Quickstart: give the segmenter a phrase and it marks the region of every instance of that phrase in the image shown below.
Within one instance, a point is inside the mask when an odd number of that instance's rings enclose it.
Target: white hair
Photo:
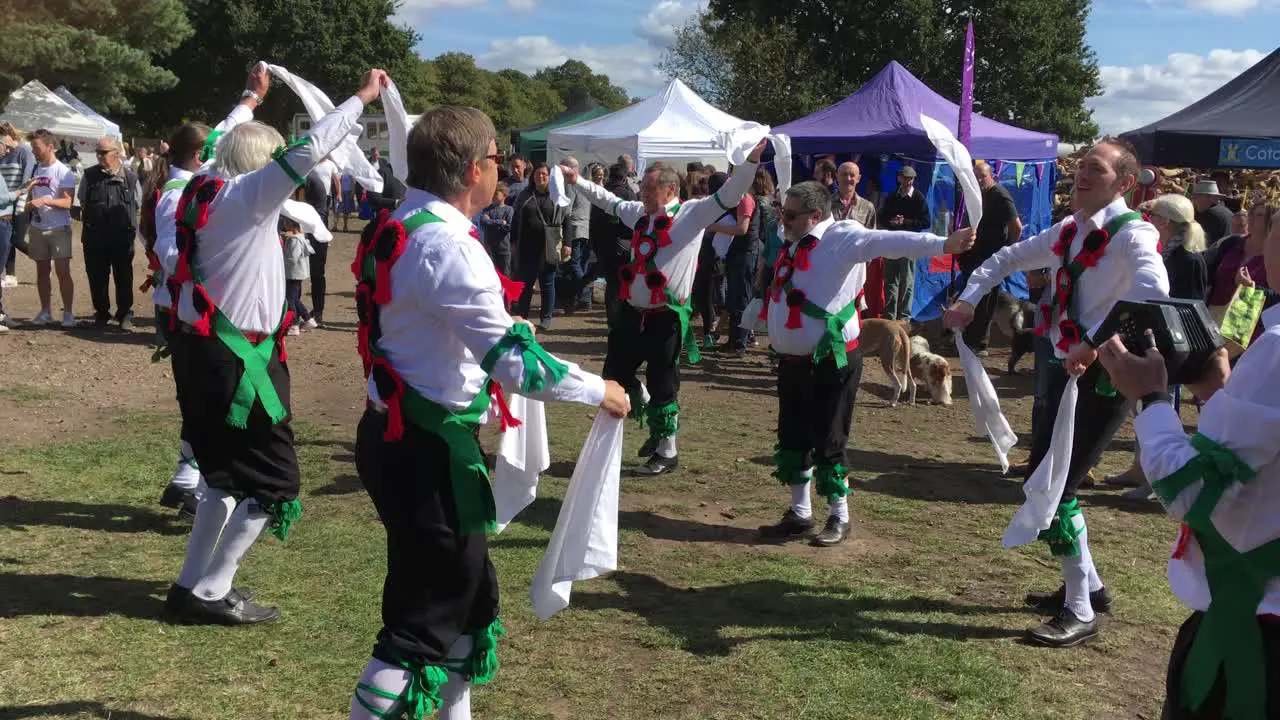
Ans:
[[[1192,201],[1182,195],[1165,194],[1152,201],[1149,212],[1170,222],[1172,226],[1172,241],[1183,246],[1188,252],[1203,252],[1206,248],[1206,240],[1204,230],[1195,220],[1195,211]]]
[[[254,121],[239,125],[219,138],[217,142],[214,162],[215,172],[228,179],[260,169],[271,163],[273,152],[285,144],[283,137],[273,128],[261,122]]]
[[[560,163],[572,169],[577,170],[580,168],[579,162],[575,157],[571,156],[566,156]]]

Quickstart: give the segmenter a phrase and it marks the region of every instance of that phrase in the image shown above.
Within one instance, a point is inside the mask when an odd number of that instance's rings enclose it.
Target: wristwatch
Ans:
[[[256,102],[260,104],[263,102],[263,98],[255,92],[249,89],[245,89],[242,94],[241,98],[252,98]]]
[[[1167,392],[1157,391],[1142,396],[1138,401],[1138,405],[1140,412],[1145,410],[1154,404],[1163,403],[1172,405],[1172,401]]]

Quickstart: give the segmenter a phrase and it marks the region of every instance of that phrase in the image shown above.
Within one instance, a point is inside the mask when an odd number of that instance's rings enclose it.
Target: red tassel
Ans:
[[[522,423],[519,419],[514,416],[511,411],[500,383],[496,382],[489,382],[488,392],[491,398],[494,402],[499,412],[499,417],[501,424],[501,431],[505,433],[508,429],[519,427]]]
[[[525,282],[516,281],[512,280],[503,274],[499,272],[498,276],[501,284],[504,297],[507,303],[513,303],[517,302],[522,293],[525,286]]]
[[[1193,535],[1189,526],[1185,522],[1180,525],[1180,531],[1172,553],[1171,558],[1176,560],[1180,560],[1184,558]]]
[[[797,246],[793,265],[796,270],[805,271],[811,269],[811,265],[809,257],[810,252],[816,246],[817,240],[811,236],[806,236]]]
[[[372,295],[373,301],[376,305],[385,305],[390,303],[391,299],[391,283],[390,279],[391,263],[378,260],[375,264],[376,277],[374,290]]]
[[[1048,333],[1052,318],[1052,308],[1047,304],[1042,304],[1038,306],[1041,314],[1041,322],[1034,328],[1033,332],[1038,336],[1043,337]]]
[[[657,246],[661,248],[669,247],[672,243],[669,230],[669,225],[658,232],[657,237]]]
[[[762,321],[767,321],[770,303],[767,297],[762,304],[760,313],[758,315],[758,319]]]
[[[1065,353],[1069,352],[1072,347],[1081,341],[1079,329],[1075,322],[1068,318],[1064,318],[1059,324],[1060,338],[1055,347]]]
[[[383,400],[387,407],[388,417],[388,422],[386,431],[384,435],[384,440],[395,442],[402,440],[404,433],[404,422],[401,407],[400,390],[390,398]]]
[[[802,308],[799,306],[789,306],[788,313],[788,318],[784,326],[789,329],[798,329],[802,327]]]
[[[371,365],[371,359],[369,349],[369,325],[360,322],[357,327],[357,349],[362,362],[365,377],[367,378]]]
[[[618,292],[618,300],[630,302],[631,297],[631,288],[635,278],[635,270],[631,267],[625,265],[619,268],[619,272],[620,284]]]
[[[1065,257],[1076,234],[1076,226],[1073,221],[1064,225],[1061,230],[1058,239],[1054,244],[1052,248],[1053,253],[1060,257]]]
[[[285,344],[286,331],[291,326],[295,316],[295,312],[289,309],[285,314],[277,331],[276,339],[279,355],[279,360],[282,364],[287,363],[287,354]]]
[[[211,335],[213,314],[216,307],[202,284],[193,284],[193,306],[201,316],[196,322],[192,323],[192,327],[198,335],[207,337]],[[174,316],[178,316],[175,311]]]
[[[151,272],[155,272],[161,269],[160,261],[157,254],[153,251],[147,251],[148,264],[148,268]]]

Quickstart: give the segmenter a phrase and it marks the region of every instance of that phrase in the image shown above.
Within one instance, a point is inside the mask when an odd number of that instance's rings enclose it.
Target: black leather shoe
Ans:
[[[194,493],[186,492],[178,509],[178,516],[180,520],[194,521],[199,503]]]
[[[172,622],[179,622],[184,614],[184,611],[190,602],[192,594],[190,589],[174,584],[169,589],[164,604],[164,616],[167,621]]]
[[[636,469],[635,474],[642,476],[657,476],[671,472],[678,468],[678,456],[669,458],[654,453],[646,463]]]
[[[205,624],[233,626],[258,624],[275,621],[280,617],[278,611],[274,608],[259,606],[233,588],[224,599],[209,601],[190,594],[182,619],[189,624]]]
[[[1083,622],[1068,608],[1064,607],[1054,618],[1027,632],[1027,639],[1033,643],[1050,647],[1061,648],[1073,647],[1094,639],[1098,634],[1098,623],[1096,617],[1088,622]]]
[[[830,516],[822,532],[810,541],[813,546],[827,547],[836,545],[848,538],[850,531],[850,524],[836,516]]]
[[[182,506],[184,501],[184,495],[189,494],[185,489],[169,484],[165,488],[159,501],[159,505],[170,508],[178,508]]]
[[[1039,611],[1048,614],[1057,614],[1064,607],[1066,590],[1064,585],[1053,592],[1029,592],[1025,597],[1025,603]],[[1091,606],[1095,613],[1111,613],[1112,599],[1107,589],[1104,587],[1089,594]]]
[[[658,439],[650,438],[645,441],[640,448],[636,456],[642,458],[649,457],[655,454],[657,449]]]
[[[759,532],[762,537],[769,539],[787,539],[806,535],[814,529],[815,523],[812,518],[800,518],[793,509],[788,508],[780,522],[773,525],[759,526]]]

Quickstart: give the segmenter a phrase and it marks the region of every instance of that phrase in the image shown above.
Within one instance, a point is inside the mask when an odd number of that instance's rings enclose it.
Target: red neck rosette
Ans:
[[[663,215],[654,219],[654,227],[656,234],[658,247],[662,248],[671,245],[670,230],[672,223],[672,218],[667,215]]]
[[[376,232],[373,247],[376,274],[373,301],[380,306],[391,302],[391,283],[390,276],[391,268],[403,253],[406,246],[406,238],[405,229],[402,223],[393,221],[386,223]]]
[[[809,257],[810,252],[815,248],[818,241],[816,237],[809,235],[797,243],[797,247],[794,259],[794,266],[797,270],[806,271],[811,268],[811,263]]]
[[[779,261],[775,270],[775,274],[772,293],[774,302],[782,300],[782,293],[786,283],[790,280],[794,273],[794,269],[790,259],[785,257]]]
[[[1070,317],[1063,317],[1059,324],[1060,338],[1055,347],[1065,353],[1070,351],[1072,347],[1081,342],[1082,335],[1078,325]]]
[[[1104,229],[1098,229],[1089,233],[1086,237],[1081,250],[1074,259],[1084,269],[1095,268],[1105,253],[1111,239],[1109,233]]]

